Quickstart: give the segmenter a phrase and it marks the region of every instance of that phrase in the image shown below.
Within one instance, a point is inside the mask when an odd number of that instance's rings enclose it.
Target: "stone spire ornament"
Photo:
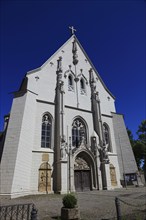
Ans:
[[[96,86],[93,73],[93,69],[91,68],[89,71],[89,79],[92,93],[92,96],[95,92],[96,94]]]
[[[77,65],[78,61],[77,57],[78,59],[77,50],[77,46],[76,41],[74,38],[72,50],[73,56],[73,64],[76,65]]]
[[[62,73],[62,58],[61,55],[57,61],[57,73],[60,73],[58,72]]]
[[[94,82],[93,69],[91,67],[89,71],[90,80],[90,84],[94,83]]]

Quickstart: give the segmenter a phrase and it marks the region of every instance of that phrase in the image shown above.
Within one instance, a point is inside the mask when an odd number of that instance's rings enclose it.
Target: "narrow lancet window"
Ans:
[[[68,89],[69,91],[73,91],[74,90],[73,83],[73,79],[72,75],[69,75],[68,78]]]
[[[85,83],[84,79],[82,78],[81,77],[80,84],[80,90],[82,95],[86,94]]]
[[[43,116],[42,121],[42,127],[41,142],[41,147],[44,148],[51,148],[51,142],[52,126],[52,121],[49,114],[47,113]]]

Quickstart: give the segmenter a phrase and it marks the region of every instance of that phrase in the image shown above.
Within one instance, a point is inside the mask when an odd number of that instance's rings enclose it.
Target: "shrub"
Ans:
[[[77,204],[77,197],[76,199],[75,195],[71,194],[68,194],[63,197],[63,201],[62,201],[65,208],[75,208],[75,207]]]

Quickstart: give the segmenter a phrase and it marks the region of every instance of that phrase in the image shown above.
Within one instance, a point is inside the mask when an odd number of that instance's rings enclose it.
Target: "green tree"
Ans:
[[[135,158],[137,163],[138,169],[141,169],[141,161],[143,158],[144,162],[144,167],[143,165],[142,169],[146,172],[146,143],[146,120],[143,120],[139,126],[137,131],[136,134],[138,135],[138,139],[136,140],[134,140],[132,132],[127,128],[127,131],[129,138],[134,154]]]
[[[142,143],[146,145],[146,120],[143,120],[139,126],[137,133],[138,137],[138,140]]]
[[[143,159],[145,163],[146,151],[146,147],[142,142],[138,141],[136,141],[133,147],[133,150],[137,164],[138,168],[141,169],[140,165],[141,167],[141,160]],[[144,166],[141,168],[144,169]]]
[[[142,159],[144,160],[144,164],[142,168],[144,171],[144,175],[146,180],[146,120],[143,120],[139,126],[138,129],[137,133],[138,137],[138,141],[142,144],[141,155]]]

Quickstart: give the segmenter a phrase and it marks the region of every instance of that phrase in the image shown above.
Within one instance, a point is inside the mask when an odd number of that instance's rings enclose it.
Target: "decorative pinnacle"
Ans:
[[[73,56],[73,63],[75,66],[78,62],[78,58],[77,60],[78,57],[77,52],[77,46],[76,41],[74,38],[72,50]]]
[[[93,69],[91,67],[89,71],[90,79],[90,83],[94,83],[94,82]]]
[[[69,27],[70,31],[71,29],[71,35],[75,35],[73,34],[77,31],[76,30],[73,26]]]
[[[61,55],[57,61],[58,63],[57,68],[57,72],[62,72],[62,58]]]

